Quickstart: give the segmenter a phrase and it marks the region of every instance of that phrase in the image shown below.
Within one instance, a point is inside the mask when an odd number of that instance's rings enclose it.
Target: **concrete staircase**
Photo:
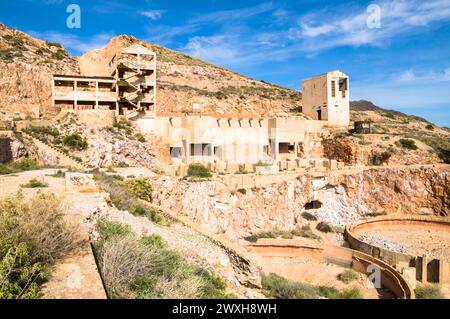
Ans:
[[[40,150],[49,154],[58,162],[54,164],[56,164],[71,167],[81,170],[85,171],[91,169],[71,155],[65,154],[59,150],[55,147],[36,138],[27,133],[22,132],[23,136],[24,136],[32,140],[33,142]]]

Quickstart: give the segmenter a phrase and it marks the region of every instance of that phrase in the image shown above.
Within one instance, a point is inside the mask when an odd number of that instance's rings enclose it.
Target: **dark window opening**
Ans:
[[[317,113],[318,120],[322,120],[322,111],[320,110],[318,110]]]
[[[322,203],[321,202],[317,200],[314,200],[305,204],[305,209],[307,210],[314,209],[318,209],[322,207]]]

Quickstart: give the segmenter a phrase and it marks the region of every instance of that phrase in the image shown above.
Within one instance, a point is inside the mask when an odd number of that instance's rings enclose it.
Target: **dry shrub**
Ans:
[[[100,267],[102,275],[111,297],[130,298],[136,298],[137,293],[130,288],[131,284],[140,276],[151,271],[153,265],[151,261],[154,254],[153,250],[149,249],[143,245],[131,234],[126,236],[115,236],[106,241],[100,249]]]
[[[199,298],[203,283],[201,278],[194,276],[186,278],[183,278],[182,273],[181,275],[178,270],[169,278],[165,277],[160,277],[157,282],[154,288],[154,293],[162,298],[169,299],[192,299]]]
[[[21,243],[26,243],[32,260],[47,263],[52,263],[56,259],[60,258],[82,245],[82,239],[76,226],[67,222],[64,218],[64,209],[61,203],[61,199],[53,194],[45,194],[39,193],[32,198],[27,202],[24,201],[23,196],[19,193],[18,195],[6,198],[0,202],[0,247],[3,240],[6,246],[17,246]]]

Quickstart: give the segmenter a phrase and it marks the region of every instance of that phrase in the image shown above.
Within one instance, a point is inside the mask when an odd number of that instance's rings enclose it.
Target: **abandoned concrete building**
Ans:
[[[156,111],[156,54],[143,46],[133,45],[122,50],[112,58],[108,65],[110,76],[85,76],[63,75],[54,75],[52,85],[52,104],[63,111],[81,113],[78,111],[94,110],[98,114],[102,113],[110,117],[123,115],[131,119],[141,113],[154,118]]]
[[[53,104],[65,112],[75,112],[81,120],[90,124],[109,126],[120,116],[135,120],[142,133],[156,136],[168,146],[170,151],[170,163],[175,164],[203,163],[232,164],[247,164],[268,163],[282,167],[299,166],[299,160],[317,159],[321,157],[320,140],[329,127],[347,128],[349,124],[349,77],[339,71],[328,72],[324,75],[303,81],[303,112],[312,119],[297,116],[269,118],[195,114],[187,115],[158,116],[156,106],[156,54],[141,45],[133,45],[122,50],[110,60],[108,67],[110,76],[84,76],[54,75],[52,88],[53,96]]]
[[[320,76],[302,80],[302,109],[305,114],[316,120],[323,121],[327,121],[329,126],[347,126],[349,123],[349,77],[337,69]]]

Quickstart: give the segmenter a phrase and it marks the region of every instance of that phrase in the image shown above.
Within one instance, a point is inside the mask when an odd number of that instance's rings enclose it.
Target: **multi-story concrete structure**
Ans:
[[[345,127],[349,125],[349,77],[340,71],[336,70],[319,76],[303,80],[302,85],[302,108],[304,113],[313,119],[323,121],[327,121],[329,126],[338,126]]]
[[[156,54],[141,45],[133,45],[123,49],[111,59],[107,66],[110,76],[85,76],[53,75],[53,103],[63,109],[76,112],[81,120],[90,125],[110,126],[119,115],[136,120],[141,132],[158,137],[171,153],[164,158],[170,158],[172,163],[195,163],[256,164],[260,162],[270,164],[279,163],[288,165],[301,159],[321,158],[321,148],[320,137],[326,132],[325,127],[331,126],[346,127],[349,123],[349,101],[348,76],[339,71],[333,71],[320,76],[303,81],[303,112],[310,116],[313,120],[298,116],[270,118],[196,114],[188,115],[156,116]]]
[[[150,50],[140,45],[133,45],[122,50],[112,58],[109,64],[110,77],[98,76],[54,75],[52,83],[52,96],[53,106],[59,107],[63,110],[76,112],[85,110],[108,111],[114,111],[115,115],[124,115],[131,118],[141,113],[149,117],[154,117],[156,112],[156,54]]]

